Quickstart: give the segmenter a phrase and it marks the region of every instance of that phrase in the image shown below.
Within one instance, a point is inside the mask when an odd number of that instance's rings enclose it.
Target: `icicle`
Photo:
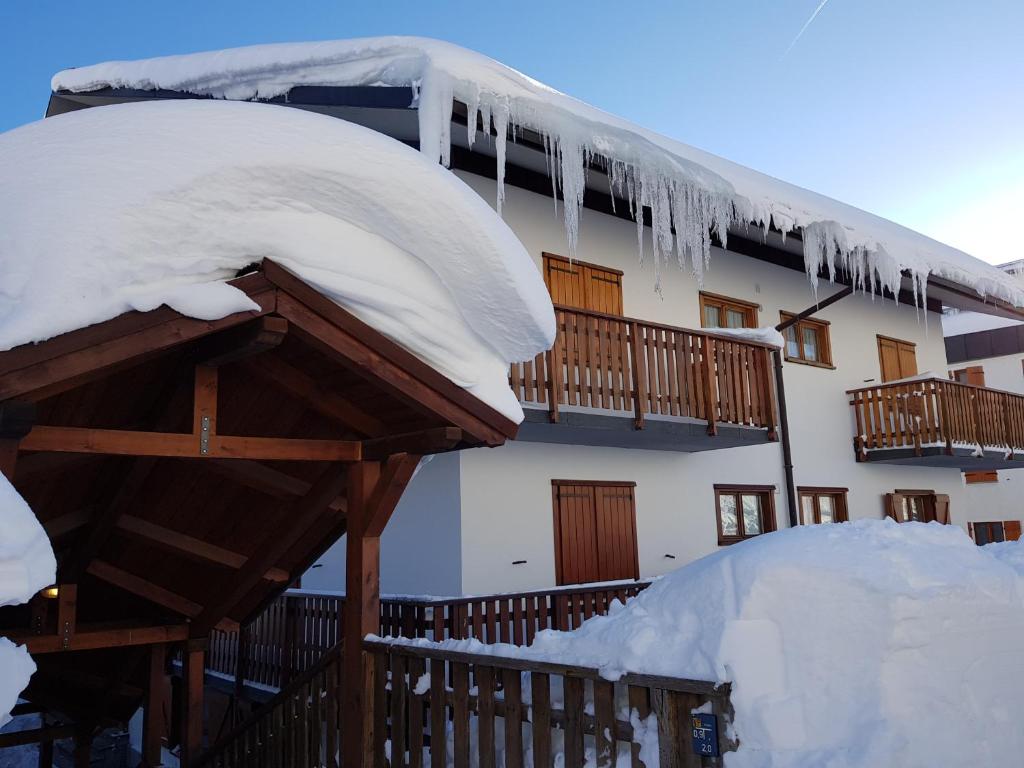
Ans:
[[[495,125],[496,137],[495,141],[497,170],[497,188],[496,205],[497,213],[501,216],[505,194],[505,172],[508,128],[509,118],[509,106],[507,101],[498,101],[493,112],[493,118]]]

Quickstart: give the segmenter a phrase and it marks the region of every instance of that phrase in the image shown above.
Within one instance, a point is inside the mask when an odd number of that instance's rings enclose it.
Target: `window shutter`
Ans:
[[[889,493],[883,495],[884,503],[885,515],[890,517],[897,522],[904,522],[903,515],[903,494]]]
[[[1021,521],[1004,521],[1003,525],[1004,529],[1004,539],[1007,541],[1016,541],[1020,539],[1021,535]]]
[[[934,497],[935,517],[936,521],[942,524],[949,524],[949,507],[950,503],[949,496],[945,494],[936,494]]]
[[[968,531],[969,537],[973,540],[975,540],[974,524],[972,522],[968,522]]]

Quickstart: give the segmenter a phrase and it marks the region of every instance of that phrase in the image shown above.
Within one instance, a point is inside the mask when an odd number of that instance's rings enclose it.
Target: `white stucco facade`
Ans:
[[[497,449],[476,449],[435,459],[411,485],[382,541],[382,591],[394,593],[481,593],[543,588],[556,584],[551,480],[558,479],[635,482],[636,525],[640,575],[659,575],[715,550],[718,545],[714,484],[774,485],[777,526],[787,526],[787,504],[780,443],[694,453],[538,443],[519,440]],[[784,367],[796,486],[846,487],[850,519],[883,517],[883,495],[898,489],[925,489],[950,496],[952,523],[965,527],[970,518],[961,473],[956,470],[857,463],[854,456],[852,415],[846,390],[880,380],[877,334],[915,343],[918,369],[944,375],[947,367],[940,316],[889,300],[854,294],[821,311],[816,317],[829,322],[834,369],[787,362]],[[663,271],[659,295],[650,261],[639,263],[634,223],[584,209],[576,258],[622,271],[625,316],[688,328],[701,328],[699,287],[690,274],[671,265]],[[777,325],[781,311],[798,312],[816,302],[811,286],[802,273],[736,253],[715,249],[702,290],[759,304],[758,325]],[[509,186],[502,214],[541,267],[544,251],[569,256],[563,225],[550,197]],[[303,581],[305,587],[343,589],[342,540]],[[460,176],[493,205],[495,181],[459,172]],[[838,289],[823,283],[819,293],[822,299]]]

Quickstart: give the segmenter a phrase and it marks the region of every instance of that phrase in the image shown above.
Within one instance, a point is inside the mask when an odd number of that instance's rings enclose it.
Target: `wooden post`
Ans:
[[[150,647],[149,660],[148,681],[143,712],[142,765],[146,768],[157,768],[162,765],[162,740],[164,728],[163,707],[165,688],[165,667],[166,645],[155,644]]]
[[[204,659],[206,644],[206,639],[191,639],[182,646],[182,666],[181,725],[181,755],[183,768],[190,768],[198,758],[202,750],[203,744],[204,709]]]
[[[373,704],[373,665],[368,663],[362,648],[363,637],[379,632],[380,618],[379,587],[379,537],[365,534],[370,513],[369,500],[381,472],[380,463],[364,461],[351,465],[349,471],[347,502],[346,598],[344,624],[343,756],[346,768],[371,767],[374,751],[374,718],[370,709]]]
[[[54,746],[53,740],[44,740],[39,744],[38,757],[38,762],[39,768],[52,768],[53,764]]]
[[[20,442],[22,438],[30,432],[35,419],[35,404],[16,401],[0,402],[0,472],[13,484]]]
[[[65,649],[69,646],[76,629],[77,584],[62,584],[58,586],[57,609],[57,633],[62,639],[62,644]]]
[[[15,472],[18,454],[19,439],[10,438],[0,438],[0,474],[3,474],[12,483],[14,482]]]
[[[702,373],[705,409],[705,414],[708,424],[706,433],[710,436],[717,436],[717,429],[715,415],[716,400],[713,378],[715,371],[714,363],[712,357],[712,342],[708,336],[704,334],[701,338]]]
[[[632,382],[631,392],[634,402],[634,420],[636,429],[643,429],[645,425],[644,420],[645,406],[644,402],[647,390],[645,376],[646,368],[640,364],[641,350],[641,330],[638,322],[633,321],[628,324],[631,344]]]
[[[948,456],[953,454],[952,443],[952,431],[948,409],[948,397],[946,385],[937,383],[935,385],[940,408],[940,416],[941,422],[939,426],[939,436],[945,436],[945,452]]]
[[[89,725],[79,725],[76,731],[74,741],[73,762],[74,768],[90,768],[91,764],[92,745],[93,737],[93,728]]]
[[[241,700],[244,691],[245,678],[248,672],[248,659],[251,640],[251,625],[244,624],[239,627],[236,654],[235,685],[235,695],[236,699]]]

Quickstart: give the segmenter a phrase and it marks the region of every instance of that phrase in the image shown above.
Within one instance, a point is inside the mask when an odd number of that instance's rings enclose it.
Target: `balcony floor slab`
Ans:
[[[922,447],[920,455],[916,455],[913,448],[870,449],[864,458],[868,463],[879,463],[897,465],[957,469],[963,471],[985,471],[1024,468],[1024,454],[1019,454],[1007,459],[1004,450],[985,450],[983,456],[976,455],[976,449],[955,447],[950,455],[944,447]]]
[[[644,429],[635,429],[633,416],[562,410],[559,414],[559,423],[551,423],[548,411],[534,408],[524,408],[525,416],[517,437],[518,441],[684,452],[688,453],[764,444],[771,442],[766,429],[727,424],[717,424],[718,435],[708,436],[706,421],[647,417]]]

